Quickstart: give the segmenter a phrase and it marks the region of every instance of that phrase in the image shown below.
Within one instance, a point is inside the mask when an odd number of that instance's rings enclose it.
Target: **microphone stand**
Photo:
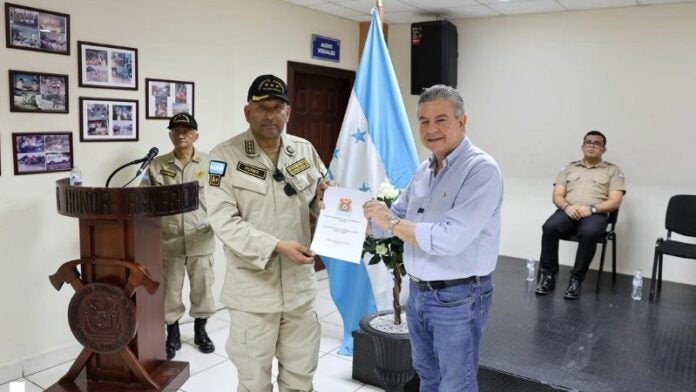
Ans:
[[[110,182],[114,175],[121,170],[126,167],[134,164],[141,163],[146,160],[143,158],[132,161],[120,166],[111,173],[106,182],[105,187],[109,187]],[[135,177],[132,178],[129,182],[122,186],[124,187],[131,183],[139,174],[140,176],[141,171],[139,170]]]

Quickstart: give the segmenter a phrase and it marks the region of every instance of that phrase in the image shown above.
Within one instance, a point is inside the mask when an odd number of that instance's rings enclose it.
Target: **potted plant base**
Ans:
[[[353,378],[367,384],[383,388],[388,392],[412,391],[417,392],[419,387],[419,381],[411,361],[411,349],[408,332],[391,331],[386,333],[378,325],[375,329],[373,320],[387,314],[387,319],[393,319],[393,311],[382,311],[367,315],[360,322],[360,329],[353,332],[354,345],[353,360]]]

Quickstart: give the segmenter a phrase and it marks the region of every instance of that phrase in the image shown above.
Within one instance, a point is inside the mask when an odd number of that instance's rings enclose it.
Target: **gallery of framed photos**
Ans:
[[[138,49],[109,43],[97,43],[86,40],[78,40],[76,61],[80,93],[78,101],[79,129],[77,133],[79,142],[135,142],[139,140],[140,96],[109,98],[83,96],[82,90],[95,88],[127,90],[134,93],[139,90],[138,59]],[[5,3],[6,48],[36,52],[36,63],[46,62],[43,56],[58,55],[71,56],[71,16],[58,10],[41,9],[14,3]],[[0,146],[12,144],[14,175],[45,173],[71,170],[75,161],[73,143],[74,130],[52,129],[53,121],[48,116],[40,129],[12,129],[12,139],[9,143],[0,140]],[[57,71],[25,67],[13,67],[10,63],[8,83],[9,108],[12,115],[19,116],[53,114],[60,115],[70,114],[69,76]],[[194,82],[156,78],[145,78],[145,118],[149,120],[166,120],[178,113],[194,114]]]

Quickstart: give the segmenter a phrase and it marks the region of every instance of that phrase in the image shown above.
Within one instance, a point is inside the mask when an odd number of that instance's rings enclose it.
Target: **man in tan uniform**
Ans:
[[[535,294],[542,295],[548,294],[555,289],[555,281],[558,270],[558,246],[560,237],[566,234],[576,232],[579,238],[575,264],[572,270],[568,287],[564,294],[565,299],[578,299],[581,294],[581,286],[595,253],[598,239],[605,233],[609,213],[619,208],[625,191],[625,181],[623,171],[616,165],[602,160],[602,156],[606,151],[606,138],[601,132],[592,130],[585,135],[582,146],[584,158],[579,161],[573,161],[561,170],[554,183],[553,202],[558,209],[543,225],[542,246],[540,261],[541,275]]]
[[[194,148],[194,144],[199,137],[196,120],[188,113],[180,113],[171,118],[168,126],[170,139],[174,147],[172,152],[158,157],[151,163],[142,181],[148,185],[169,185],[195,181],[199,182],[199,208],[194,211],[176,215],[162,217],[162,246],[164,270],[165,320],[167,326],[166,359],[172,359],[181,347],[180,334],[178,320],[183,316],[185,309],[182,298],[184,275],[187,271],[191,287],[190,294],[191,309],[189,313],[194,319],[194,342],[202,353],[212,353],[215,348],[205,329],[207,319],[215,313],[214,300],[212,294],[212,286],[214,282],[213,267],[213,253],[215,249],[215,241],[214,234],[206,218],[206,207],[204,187],[207,179],[208,158],[206,154]]]
[[[278,384],[280,391],[311,391],[313,375],[317,367],[320,336],[320,325],[315,309],[316,284],[313,266],[315,254],[308,249],[310,242],[310,213],[317,216],[326,185],[323,180],[326,169],[312,145],[305,140],[282,132],[289,119],[290,109],[286,83],[274,75],[262,75],[255,79],[249,89],[244,113],[249,126],[248,130],[216,146],[210,153],[209,182],[207,189],[210,222],[218,238],[223,242],[228,263],[221,299],[230,312],[230,333],[226,349],[238,371],[238,391],[264,392],[272,390],[271,369],[274,356],[278,359]]]

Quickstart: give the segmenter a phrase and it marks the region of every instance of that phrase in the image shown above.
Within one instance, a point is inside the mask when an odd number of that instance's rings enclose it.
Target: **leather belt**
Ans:
[[[442,289],[448,287],[466,284],[475,283],[479,284],[481,278],[489,277],[489,275],[482,277],[476,276],[472,276],[465,278],[449,280],[426,281],[410,276],[410,279],[419,290],[433,290]]]

